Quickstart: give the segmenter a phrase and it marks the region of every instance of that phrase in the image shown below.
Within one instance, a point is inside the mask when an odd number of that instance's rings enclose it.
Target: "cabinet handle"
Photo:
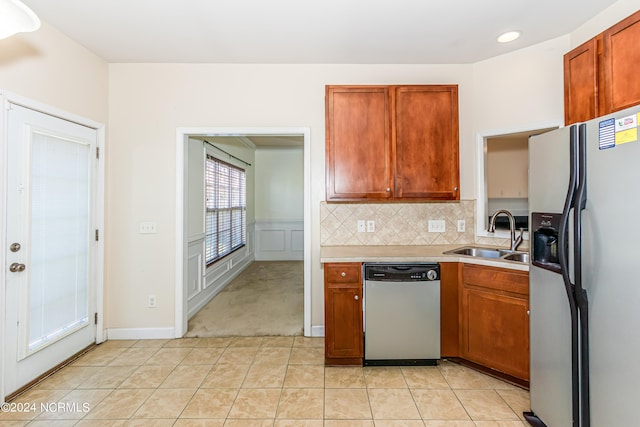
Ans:
[[[356,301],[359,300],[359,296],[357,295],[355,295],[354,298]]]
[[[386,191],[389,192],[392,190],[389,188],[387,188]]]
[[[454,187],[454,191],[458,191],[458,187]]]
[[[346,272],[342,272],[341,275],[342,277],[346,277]]]
[[[527,314],[529,317],[530,313],[530,310],[527,310]]]

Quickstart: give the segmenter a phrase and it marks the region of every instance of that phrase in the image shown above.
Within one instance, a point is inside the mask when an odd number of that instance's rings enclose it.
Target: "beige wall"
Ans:
[[[303,147],[288,147],[286,148],[260,148],[255,151],[255,211],[256,221],[271,221],[275,220],[282,221],[303,221],[304,192],[303,183],[304,176]]]
[[[104,61],[44,22],[42,27],[35,33],[22,33],[0,41],[0,89],[9,91],[22,96],[107,125],[108,115],[107,87],[108,83],[108,66]]]
[[[569,49],[568,35],[513,52],[473,64],[473,127],[476,132],[498,131],[506,134],[505,130],[520,129],[536,129],[541,124],[551,121],[563,121],[563,56]]]

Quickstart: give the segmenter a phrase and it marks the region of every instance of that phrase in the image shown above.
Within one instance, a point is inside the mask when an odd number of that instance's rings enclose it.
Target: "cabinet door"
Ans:
[[[590,120],[600,115],[598,88],[599,88],[599,77],[598,68],[600,64],[598,50],[602,42],[601,37],[595,37],[564,55],[564,93],[565,125]]]
[[[604,93],[605,114],[613,112],[636,105],[640,103],[640,79],[638,79],[638,64],[640,64],[640,10],[607,30],[603,34],[604,72]]]
[[[325,359],[327,363],[338,364],[361,364],[363,355],[363,323],[362,300],[361,265],[357,263],[339,263],[325,265]]]
[[[326,86],[326,180],[328,201],[343,201],[365,199],[385,199],[393,197],[392,184],[393,171],[391,161],[391,151],[388,91],[388,87],[380,86],[347,87],[343,86]]]
[[[459,159],[458,102],[457,85],[426,85],[422,86],[394,86],[392,103],[393,109],[392,132],[395,149],[396,186],[396,198],[411,199],[426,199],[459,200]]]
[[[525,380],[529,380],[529,328],[528,303],[526,299],[509,296],[479,289],[473,289],[463,288],[462,311],[462,322],[462,357],[469,360]]]
[[[325,325],[329,331],[324,335],[327,342],[327,357],[338,358],[355,358],[362,357],[363,351],[363,339],[361,323],[362,317],[361,293],[359,289],[354,287],[329,287],[327,290],[327,301],[328,305],[326,313]]]

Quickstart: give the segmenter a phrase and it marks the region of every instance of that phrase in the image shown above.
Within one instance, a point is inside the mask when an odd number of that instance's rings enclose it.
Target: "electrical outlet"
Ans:
[[[457,231],[460,232],[465,232],[466,226],[465,220],[458,220],[457,223]]]
[[[157,304],[157,300],[155,295],[149,295],[148,298],[148,308],[156,308]]]
[[[366,227],[367,225],[367,232],[375,232],[375,222],[372,220],[367,220]]]
[[[357,223],[357,230],[360,234],[361,233],[366,231],[365,222],[364,220],[358,220]]]
[[[428,223],[428,232],[445,232],[446,230],[445,220],[429,220]]]
[[[140,222],[139,225],[139,233],[142,234],[153,234],[157,233],[157,223],[155,222]]]

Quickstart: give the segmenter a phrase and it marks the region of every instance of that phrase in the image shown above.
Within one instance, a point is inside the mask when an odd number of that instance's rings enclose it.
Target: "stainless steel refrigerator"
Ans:
[[[531,412],[524,415],[532,426],[565,427],[619,427],[640,425],[640,241],[640,146],[639,135],[640,107],[635,107],[583,123],[529,138],[529,163],[530,259],[530,343],[531,355],[530,382]]]

